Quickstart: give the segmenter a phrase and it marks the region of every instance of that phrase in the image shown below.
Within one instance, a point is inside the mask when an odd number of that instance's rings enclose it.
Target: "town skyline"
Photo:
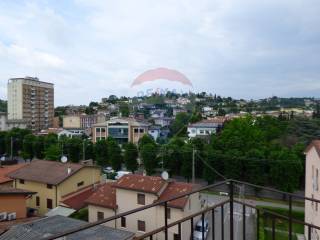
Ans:
[[[268,97],[273,95],[283,97],[319,97],[319,45],[320,33],[317,27],[320,22],[318,14],[320,6],[315,0],[302,3],[298,1],[269,1],[262,4],[247,0],[240,3],[236,1],[205,1],[196,5],[189,1],[178,1],[173,4],[166,1],[159,2],[156,6],[145,0],[138,4],[125,1],[115,3],[83,0],[54,3],[49,1],[1,1],[0,6],[1,19],[0,30],[3,34],[0,38],[0,59],[2,63],[0,70],[0,99],[6,99],[6,83],[9,78],[30,76],[37,77],[43,81],[55,83],[57,94],[55,105],[82,104],[113,94],[132,96],[142,89],[156,88],[165,86],[170,89],[181,89],[183,85],[162,80],[132,88],[131,84],[137,76],[148,70],[163,67],[177,70],[189,78],[193,85],[193,92],[205,91],[235,98],[255,99]]]

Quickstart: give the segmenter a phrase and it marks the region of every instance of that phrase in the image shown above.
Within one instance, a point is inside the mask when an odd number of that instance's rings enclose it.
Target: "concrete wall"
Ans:
[[[97,215],[98,212],[103,212],[104,214],[104,218],[106,218],[111,217],[115,215],[115,211],[112,209],[110,209],[98,206],[90,205],[88,207],[88,211],[89,215],[88,218],[89,222],[95,222],[98,220]],[[103,225],[114,228],[117,228],[116,221],[111,221]],[[120,228],[120,224],[119,223],[118,228]]]
[[[0,195],[0,213],[3,212],[11,213],[14,212],[16,213],[16,218],[26,218],[27,213],[26,210],[26,199],[24,195]]]
[[[309,151],[306,156],[306,175],[305,192],[305,196],[311,198],[315,199],[320,200],[320,159],[316,150],[313,146]],[[319,226],[320,224],[320,204],[314,203],[309,202],[311,201],[306,201],[305,206],[305,222],[313,224]],[[313,230],[312,235],[312,240],[316,240],[320,239],[320,230]],[[305,228],[305,234],[307,238],[308,229]],[[318,171],[318,177],[316,176]]]

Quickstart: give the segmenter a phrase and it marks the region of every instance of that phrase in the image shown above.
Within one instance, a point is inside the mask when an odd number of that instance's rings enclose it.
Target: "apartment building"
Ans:
[[[147,133],[150,124],[137,120],[133,118],[119,118],[117,117],[105,122],[92,125],[92,130],[93,142],[97,142],[99,140],[106,139],[109,135],[116,140],[120,144],[126,143],[128,142],[137,143],[142,136]]]
[[[144,176],[131,174],[121,177],[116,183],[107,183],[99,187],[95,193],[90,196],[87,200],[89,212],[89,222],[93,222],[121,213],[160,201],[165,200],[183,193],[191,192],[196,186],[192,184],[165,180],[159,177]],[[156,229],[164,225],[164,206],[161,205],[124,217],[115,221],[106,223],[107,226],[129,231],[135,232],[137,236]],[[168,223],[174,222],[191,214],[201,210],[201,202],[199,193],[198,193],[169,202],[167,210]],[[190,239],[190,223],[182,223],[182,239]],[[178,227],[173,227],[168,230],[168,240],[174,240],[178,239]],[[164,233],[159,233],[154,239],[162,240],[164,237]],[[195,217],[195,222],[198,220]]]
[[[91,128],[93,124],[104,122],[106,118],[104,114],[89,115],[85,114],[80,114],[82,115],[69,115],[63,116],[63,128],[68,129],[86,129]]]
[[[320,175],[319,177],[320,171],[320,140],[314,140],[307,148],[305,151],[306,157],[306,162],[305,197],[312,198],[320,200]],[[319,225],[320,221],[320,204],[315,202],[305,201],[305,222],[310,223],[315,225]],[[311,240],[320,240],[320,230],[312,229]],[[308,239],[307,235],[308,231],[307,226],[305,229],[306,239]]]
[[[96,167],[72,163],[62,163],[53,161],[37,160],[33,160],[32,162],[17,170],[7,175],[14,180],[14,187],[17,188],[38,193],[31,198],[27,200],[27,207],[34,209],[38,214],[43,215],[47,213],[50,210],[58,206],[61,200],[66,195],[80,190],[80,189],[96,183],[100,181],[100,169]]]
[[[0,131],[6,131],[8,127],[7,124],[7,113],[5,112],[0,112]]]
[[[26,77],[24,78],[13,78],[8,80],[8,89],[7,87],[8,95],[8,127],[11,128],[15,127],[24,128],[28,128],[35,132],[39,132],[43,129],[46,129],[53,126],[54,110],[54,85],[51,83],[39,81],[39,78]]]

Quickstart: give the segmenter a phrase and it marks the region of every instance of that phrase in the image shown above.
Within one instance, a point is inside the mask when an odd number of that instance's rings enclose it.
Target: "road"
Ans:
[[[222,231],[222,227],[221,223],[223,223],[224,240],[230,239],[230,217],[229,204],[226,204],[223,209],[224,213],[223,221],[221,218],[221,207],[215,209],[215,239],[222,239],[221,237]],[[242,205],[234,203],[234,240],[242,240],[243,232],[242,206]],[[246,208],[246,240],[254,240],[256,236],[256,215],[254,210]],[[225,197],[218,196],[207,194],[202,194],[202,198],[206,199],[208,206],[213,205],[228,199]],[[211,240],[213,232],[212,229],[212,217],[211,212],[205,217],[208,219],[210,228],[207,240]]]

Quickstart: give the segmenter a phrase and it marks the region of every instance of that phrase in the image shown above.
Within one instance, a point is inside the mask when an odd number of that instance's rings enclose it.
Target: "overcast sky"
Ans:
[[[35,76],[55,84],[55,105],[78,104],[86,104],[92,100],[97,101],[110,94],[123,95],[134,95],[155,88],[185,90],[183,84],[161,80],[131,87],[133,80],[142,73],[148,70],[163,67],[176,70],[184,74],[193,83],[192,91],[206,91],[222,95],[248,99],[272,96],[320,96],[320,0],[130,0],[78,0],[26,1],[0,0],[0,98],[6,99],[6,90],[7,80],[12,77]]]

